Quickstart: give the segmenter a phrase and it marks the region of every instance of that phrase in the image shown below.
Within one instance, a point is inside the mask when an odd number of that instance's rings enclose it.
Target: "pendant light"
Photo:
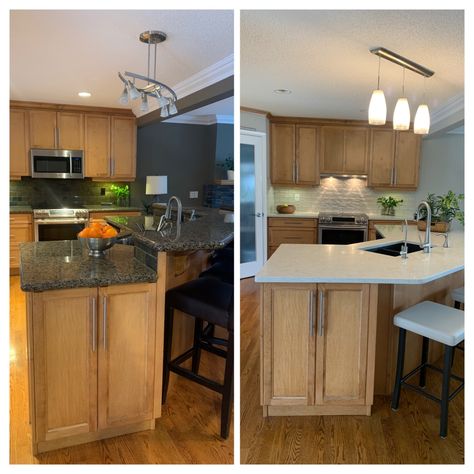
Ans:
[[[402,97],[398,99],[394,112],[393,117],[393,129],[396,130],[405,131],[409,129],[410,125],[410,110],[407,98],[404,96],[405,68],[403,68]]]
[[[430,117],[428,105],[425,103],[419,105],[415,116],[414,125],[414,134],[420,134],[424,135],[429,133],[430,125]],[[426,101],[425,96],[426,98],[426,80],[424,80],[424,85],[423,100]]]
[[[368,115],[369,113],[369,125],[383,125],[386,123],[386,119],[387,111],[386,102],[383,90],[380,89],[380,58],[379,56],[378,76],[377,89],[373,91],[370,101]]]

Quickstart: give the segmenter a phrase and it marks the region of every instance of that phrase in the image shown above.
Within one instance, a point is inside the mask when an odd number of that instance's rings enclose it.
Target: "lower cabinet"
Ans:
[[[156,297],[156,284],[130,284],[98,288],[83,288],[30,293],[28,297],[28,343],[30,367],[30,401],[33,437],[33,451],[36,453],[146,428],[143,422],[153,422],[153,398],[155,341]]]
[[[263,293],[261,336],[262,348],[261,370],[262,374],[261,401],[266,415],[348,414],[369,414],[373,399],[373,383],[374,375],[377,286],[366,284],[264,284]]]
[[[20,250],[19,245],[23,242],[28,242],[33,240],[33,231],[32,214],[10,214],[10,271],[13,273],[17,273],[20,265]]]

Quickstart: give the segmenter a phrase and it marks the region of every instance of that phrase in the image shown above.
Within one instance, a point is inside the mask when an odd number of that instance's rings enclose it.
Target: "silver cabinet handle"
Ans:
[[[324,328],[324,291],[320,290],[319,294],[320,298],[319,305],[320,303],[319,310],[319,317],[318,330],[318,334],[319,336],[323,336]]]
[[[315,306],[316,295],[314,291],[310,291],[310,305],[309,309],[310,327],[310,336],[314,338],[315,330],[315,312],[316,304]]]
[[[296,180],[296,162],[294,159],[292,167],[292,180],[295,184]]]
[[[95,352],[97,347],[97,312],[96,299],[94,296],[92,299],[92,352]]]
[[[112,159],[112,176],[115,176],[115,161],[116,160]]]
[[[112,176],[112,159],[110,156],[109,161],[109,175]]]
[[[299,162],[295,160],[296,178],[295,182],[298,183],[299,181]]]
[[[105,351],[107,347],[106,343],[107,337],[107,297],[103,295],[103,347]]]
[[[390,184],[392,184],[393,186],[394,182],[394,178],[393,180],[394,174],[394,170],[392,167],[391,171],[391,175]]]
[[[60,143],[60,129],[61,128],[57,127],[57,144],[57,148],[61,148]]]
[[[394,167],[394,172],[393,183],[395,186],[397,179],[397,171],[396,167]]]

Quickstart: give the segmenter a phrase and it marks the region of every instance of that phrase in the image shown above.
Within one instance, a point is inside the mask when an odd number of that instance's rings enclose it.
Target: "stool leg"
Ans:
[[[221,409],[221,438],[227,439],[229,435],[230,423],[230,419],[233,395],[233,373],[234,351],[234,335],[233,331],[229,331],[228,345],[224,381],[224,388]]]
[[[451,365],[453,354],[453,347],[445,344],[444,348],[443,381],[442,382],[441,405],[440,433],[441,438],[446,438],[447,435],[448,419],[449,390],[450,386]]]
[[[200,364],[201,352],[201,341],[203,326],[203,321],[198,318],[195,319],[194,338],[193,348],[192,365],[192,373],[198,374]]]
[[[391,407],[394,411],[398,410],[399,402],[401,387],[401,381],[403,374],[404,362],[405,350],[406,334],[406,330],[400,327],[399,332],[399,339],[398,350],[397,363],[396,376],[395,383],[392,395]]]
[[[459,301],[455,301],[454,303],[454,307],[457,309],[461,309],[461,303]]]
[[[170,374],[169,367],[169,363],[171,359],[172,342],[173,330],[173,321],[174,309],[171,307],[167,307],[165,310],[165,317],[164,340],[164,347],[163,370],[162,402],[163,404],[166,403],[167,392],[169,384],[169,378]]]
[[[428,359],[429,341],[428,337],[423,337],[421,363],[425,365]],[[420,371],[419,384],[420,387],[424,388],[426,385],[426,367],[422,367]]]

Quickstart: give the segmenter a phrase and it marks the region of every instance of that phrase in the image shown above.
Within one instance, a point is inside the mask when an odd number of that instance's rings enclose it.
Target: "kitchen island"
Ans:
[[[377,230],[386,238],[347,246],[337,245],[281,245],[255,278],[255,282],[262,283],[261,314],[261,403],[265,415],[277,415],[370,414],[374,394],[389,394],[392,388],[395,367],[397,332],[392,323],[394,314],[423,300],[429,300],[452,305],[450,290],[463,285],[463,234],[459,232],[449,233],[449,248],[443,248],[444,236],[433,235],[432,253],[412,252],[407,257],[383,255],[366,250],[392,244],[404,238],[399,226],[378,226]],[[413,368],[419,360],[421,344],[416,334],[407,342],[406,370]],[[418,232],[415,226],[409,226],[408,241],[418,245]],[[439,345],[432,344],[430,359],[436,359],[439,354]]]
[[[104,257],[90,257],[77,241],[21,243],[20,284],[27,297],[30,418],[32,422],[33,453],[38,453],[128,433],[155,428],[155,419],[161,417],[161,396],[165,292],[170,288],[197,277],[208,265],[208,255],[214,249],[223,247],[233,239],[233,224],[224,222],[224,216],[218,217],[217,211],[211,211],[212,217],[182,223],[179,239],[173,232],[157,235],[155,230],[139,230],[134,227],[137,217],[110,217],[119,228],[126,228],[131,235],[126,246],[117,244],[106,252]],[[191,318],[181,313],[181,323],[175,326],[178,350],[192,339],[193,328]]]

